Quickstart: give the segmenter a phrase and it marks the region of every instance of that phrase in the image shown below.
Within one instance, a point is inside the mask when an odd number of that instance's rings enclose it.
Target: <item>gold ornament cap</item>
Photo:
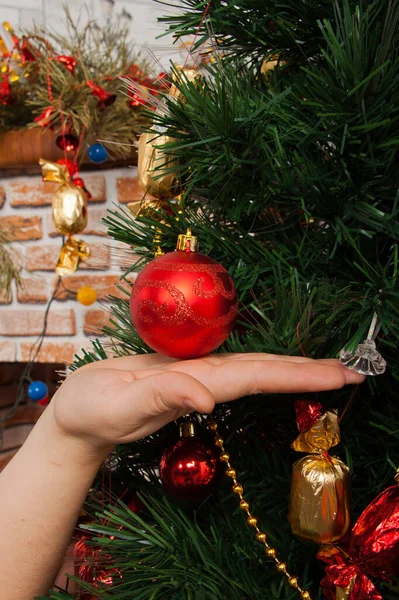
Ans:
[[[191,421],[188,421],[181,423],[179,427],[179,436],[182,438],[187,438],[187,437],[191,438],[195,436],[195,430],[194,423]]]
[[[190,228],[188,228],[185,234],[180,234],[177,241],[176,250],[183,251],[189,251],[194,252],[198,251],[199,244],[197,236],[192,235],[192,232]]]

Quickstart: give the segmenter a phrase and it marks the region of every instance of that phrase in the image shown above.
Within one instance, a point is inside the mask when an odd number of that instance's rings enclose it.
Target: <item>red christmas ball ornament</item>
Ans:
[[[79,140],[76,135],[72,134],[62,134],[56,138],[56,145],[62,150],[67,152],[71,152],[75,150],[79,147]]]
[[[92,198],[92,194],[89,192],[85,186],[84,180],[83,179],[79,177],[75,177],[72,182],[75,185],[79,187],[85,191],[87,198],[88,199]]]
[[[208,442],[195,437],[194,423],[190,422],[180,424],[180,439],[171,447],[164,452],[160,462],[160,477],[165,490],[181,499],[199,501],[207,497],[215,491],[223,475],[223,468],[219,458],[220,451],[212,442]]]
[[[184,359],[195,358],[210,353],[224,342],[232,330],[238,309],[237,295],[233,281],[224,267],[209,257],[197,252],[197,238],[188,230],[186,234],[179,236],[177,250],[156,258],[147,265],[138,276],[133,287],[130,302],[131,318],[138,333],[145,342],[154,350],[168,356]]]
[[[116,568],[109,568],[112,561],[111,557],[102,551],[102,549],[89,544],[91,537],[84,535],[76,542],[73,550],[74,566],[74,575],[83,581],[92,583],[95,588],[111,587],[116,580],[122,579],[121,572]],[[86,598],[90,598],[89,594]]]

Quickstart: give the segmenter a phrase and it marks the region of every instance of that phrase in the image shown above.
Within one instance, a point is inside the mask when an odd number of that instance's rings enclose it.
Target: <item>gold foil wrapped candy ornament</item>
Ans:
[[[76,271],[79,265],[80,260],[87,260],[90,256],[90,250],[86,242],[70,236],[64,244],[61,250],[59,259],[56,268],[56,273],[60,276],[70,275]]]
[[[56,228],[61,234],[68,237],[61,251],[59,261],[56,268],[56,272],[60,275],[72,274],[78,267],[80,260],[86,260],[90,255],[90,250],[86,243],[80,240],[72,238],[71,236],[84,230],[87,224],[87,196],[85,190],[71,182],[69,171],[65,165],[41,159],[39,162],[42,168],[43,180],[60,184],[55,193],[52,204],[52,211],[53,221]]]
[[[138,182],[139,186],[144,193],[149,194],[160,200],[167,200],[173,198],[177,192],[178,187],[177,171],[178,167],[177,162],[171,155],[167,154],[162,147],[167,144],[175,140],[169,136],[159,134],[154,130],[150,132],[144,133],[140,136],[138,151]]]
[[[173,199],[179,193],[178,168],[178,162],[171,153],[165,151],[165,146],[175,141],[173,137],[165,135],[165,128],[155,123],[150,132],[144,133],[140,136],[138,148],[138,185],[145,194],[149,194],[162,201]],[[201,85],[202,75],[195,69],[182,66],[174,66],[172,72],[172,83],[168,96],[175,101],[183,101],[184,97],[179,87],[181,85]],[[163,112],[167,111],[165,102],[161,99],[155,112]]]
[[[296,462],[293,466],[290,500],[289,521],[293,533],[302,539],[324,544],[336,541],[343,537],[350,525],[350,485],[349,468],[339,459],[328,454],[328,450],[339,443],[340,439],[337,410],[330,410],[321,415],[321,404],[302,400],[296,402],[297,420],[301,432],[292,445],[293,450],[310,453]]]

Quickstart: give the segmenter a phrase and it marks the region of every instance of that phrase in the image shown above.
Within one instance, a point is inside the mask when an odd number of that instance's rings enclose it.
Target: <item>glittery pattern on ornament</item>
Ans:
[[[134,296],[146,287],[167,290],[176,303],[176,311],[174,315],[167,315],[168,308],[167,304],[160,305],[151,300],[144,300],[139,303],[138,308],[138,314],[144,322],[151,323],[154,318],[143,311],[148,308],[152,310],[155,314],[164,324],[177,326],[183,324],[187,319],[191,318],[196,324],[207,327],[212,326],[223,326],[227,325],[233,321],[237,314],[237,306],[233,305],[227,314],[220,317],[210,318],[201,317],[195,314],[186,301],[183,293],[170,283],[165,281],[145,280],[137,285],[133,291]]]
[[[156,270],[180,272],[197,272],[209,274],[214,284],[214,289],[209,291],[204,291],[203,287],[205,280],[203,277],[199,278],[193,285],[193,292],[198,296],[202,298],[211,298],[219,294],[225,298],[230,300],[234,299],[236,292],[234,288],[234,283],[224,267],[219,264],[189,264],[163,263],[159,265],[154,265],[154,269]],[[219,274],[227,275],[230,286],[230,291],[226,289],[226,288]]]
[[[366,339],[363,343],[359,344],[355,352],[348,351],[344,349],[340,353],[340,362],[346,367],[363,375],[376,376],[384,373],[386,369],[386,361],[377,350],[375,343],[372,339]]]

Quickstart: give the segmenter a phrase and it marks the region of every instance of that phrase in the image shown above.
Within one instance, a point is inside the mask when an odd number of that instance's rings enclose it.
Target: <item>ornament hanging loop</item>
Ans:
[[[378,318],[378,316],[376,312],[374,312],[371,324],[370,325],[366,340],[368,341],[372,340],[373,341],[377,335],[380,328],[380,324]]]

